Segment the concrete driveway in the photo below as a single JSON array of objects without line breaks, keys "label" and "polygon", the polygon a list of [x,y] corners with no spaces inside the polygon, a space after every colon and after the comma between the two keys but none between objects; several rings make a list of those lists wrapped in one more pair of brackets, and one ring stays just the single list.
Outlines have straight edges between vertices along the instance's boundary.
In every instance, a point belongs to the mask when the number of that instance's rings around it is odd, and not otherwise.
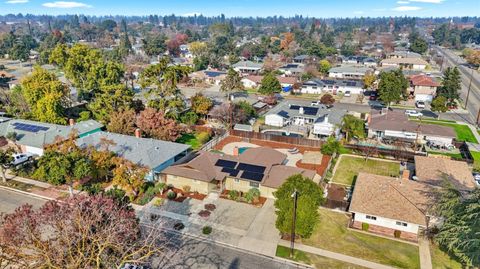
[{"label": "concrete driveway", "polygon": [[27,195],[21,193],[0,188],[0,212],[5,213],[13,213],[15,209],[24,204],[28,204],[32,205],[34,209],[38,209],[47,201],[42,199]]}]

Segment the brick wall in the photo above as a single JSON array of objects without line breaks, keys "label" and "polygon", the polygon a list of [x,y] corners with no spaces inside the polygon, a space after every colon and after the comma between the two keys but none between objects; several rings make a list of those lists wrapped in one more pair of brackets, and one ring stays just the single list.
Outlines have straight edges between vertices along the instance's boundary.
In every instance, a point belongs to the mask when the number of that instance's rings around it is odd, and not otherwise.
[{"label": "brick wall", "polygon": [[[369,227],[368,232],[374,233],[391,237],[394,237],[394,233],[396,231],[393,229],[380,226],[371,224],[369,224]],[[401,233],[400,238],[406,240],[416,242],[418,241],[418,237],[417,234],[401,231]],[[351,223],[351,228],[362,230],[362,222],[357,221],[353,221],[352,225]]]}]

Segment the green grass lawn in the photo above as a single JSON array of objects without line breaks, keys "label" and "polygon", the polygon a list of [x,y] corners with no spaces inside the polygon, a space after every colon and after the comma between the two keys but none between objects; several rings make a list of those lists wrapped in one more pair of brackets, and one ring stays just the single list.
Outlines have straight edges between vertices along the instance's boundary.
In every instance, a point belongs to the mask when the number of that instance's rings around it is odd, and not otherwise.
[{"label": "green grass lawn", "polygon": [[[302,263],[314,266],[316,268],[331,268],[360,269],[365,267],[363,267],[344,262],[309,253],[298,250],[294,250],[294,255],[293,260]],[[278,257],[287,258],[285,259],[290,259],[290,248],[282,246],[277,246],[276,255]]]},{"label": "green grass lawn", "polygon": [[334,212],[324,209],[320,209],[320,220],[316,227],[312,236],[308,239],[302,240],[302,243],[308,245],[356,257],[374,262],[401,268],[407,268],[412,269],[420,267],[418,247],[411,244],[401,242],[346,229],[350,217],[342,213]]},{"label": "green grass lawn", "polygon": [[480,152],[472,151],[470,151],[471,154],[474,161],[476,162],[480,162]]},{"label": "green grass lawn", "polygon": [[363,172],[387,176],[398,176],[400,171],[400,165],[396,162],[384,161],[369,159],[365,162],[364,158],[360,158],[349,156],[342,156],[339,163],[333,176],[333,182],[348,185],[352,185],[355,178],[359,172]]},{"label": "green grass lawn", "polygon": [[429,155],[430,154],[442,155],[447,156],[458,159],[462,159],[464,157],[460,154],[462,153],[452,153],[440,152],[432,151],[428,151]]},{"label": "green grass lawn", "polygon": [[[456,133],[456,136],[457,140],[462,141],[475,143],[479,143],[478,142],[475,136],[471,130],[467,125],[458,124],[439,121],[427,120],[423,120],[420,122],[427,124],[432,124],[444,126],[453,128]],[[416,121],[421,121],[419,120],[413,120]]]},{"label": "green grass lawn", "polygon": [[462,265],[458,262],[450,257],[447,253],[443,252],[437,245],[431,243],[430,248],[431,256],[432,260],[432,264],[433,268],[438,269],[461,269]]},{"label": "green grass lawn", "polygon": [[[179,139],[175,142],[189,145],[195,150],[199,149],[210,139],[206,139],[205,137],[205,133],[203,136],[204,136],[202,139],[201,135],[203,133],[190,133],[182,135]],[[202,140],[206,140],[207,141],[202,141]]]}]

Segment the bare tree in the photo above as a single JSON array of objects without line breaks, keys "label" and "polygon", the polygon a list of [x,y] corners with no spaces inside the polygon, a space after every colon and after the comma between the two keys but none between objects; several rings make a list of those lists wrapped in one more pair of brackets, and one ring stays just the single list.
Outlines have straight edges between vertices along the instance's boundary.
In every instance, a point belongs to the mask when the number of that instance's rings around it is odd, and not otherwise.
[{"label": "bare tree", "polygon": [[141,264],[147,262],[150,257],[160,254],[161,249],[158,245],[160,238],[160,232],[156,229],[145,230],[141,228],[134,210],[128,205],[120,200],[101,195],[91,196],[84,196],[78,195],[62,202],[50,201],[36,211],[29,205],[24,205],[15,210],[12,214],[3,215],[0,221],[0,267],[7,268],[52,268],[119,268],[126,263]]}]

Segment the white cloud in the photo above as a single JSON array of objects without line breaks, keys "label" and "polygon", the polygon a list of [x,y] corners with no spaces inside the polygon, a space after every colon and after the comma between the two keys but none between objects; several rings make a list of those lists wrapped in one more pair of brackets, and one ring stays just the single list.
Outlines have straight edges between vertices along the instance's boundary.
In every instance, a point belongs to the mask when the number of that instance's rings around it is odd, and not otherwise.
[{"label": "white cloud", "polygon": [[18,4],[27,3],[30,1],[28,0],[8,0],[10,1],[6,1],[5,3],[12,4]]},{"label": "white cloud", "polygon": [[407,1],[397,1],[397,4],[408,4],[411,2]]},{"label": "white cloud", "polygon": [[44,7],[53,8],[61,8],[65,9],[74,8],[90,8],[93,6],[84,3],[78,2],[69,2],[61,1],[58,1],[54,2],[49,2],[42,4]]},{"label": "white cloud", "polygon": [[391,10],[396,11],[402,12],[407,11],[417,11],[422,9],[421,7],[413,6],[399,6],[394,8]]},{"label": "white cloud", "polygon": [[439,4],[445,1],[446,0],[408,0],[411,2],[429,3],[435,4]]}]

